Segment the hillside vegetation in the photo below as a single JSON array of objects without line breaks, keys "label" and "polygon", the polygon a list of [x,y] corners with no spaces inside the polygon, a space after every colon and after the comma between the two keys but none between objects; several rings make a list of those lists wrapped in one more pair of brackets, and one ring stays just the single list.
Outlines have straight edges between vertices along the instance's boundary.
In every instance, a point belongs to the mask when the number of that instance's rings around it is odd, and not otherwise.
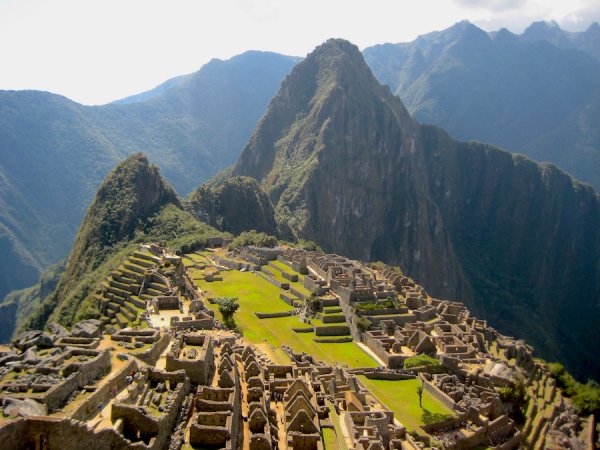
[{"label": "hillside vegetation", "polygon": [[91,107],[78,104],[58,95],[34,91],[0,91],[0,261],[0,300],[13,289],[26,287],[35,283],[43,269],[67,255],[85,212],[103,178],[119,161],[136,152],[144,151],[161,167],[164,175],[180,194],[185,195],[234,161],[282,80],[298,59],[266,52],[248,52],[226,61],[212,60],[198,72],[171,80],[153,91],[112,104]]}]

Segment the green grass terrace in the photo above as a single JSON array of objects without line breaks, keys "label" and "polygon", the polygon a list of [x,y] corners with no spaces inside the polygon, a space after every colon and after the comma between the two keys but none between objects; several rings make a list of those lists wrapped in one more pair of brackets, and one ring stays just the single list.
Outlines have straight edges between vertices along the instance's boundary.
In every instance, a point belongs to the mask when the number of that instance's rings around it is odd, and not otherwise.
[{"label": "green grass terrace", "polygon": [[[341,364],[350,367],[378,367],[377,362],[353,342],[337,343],[322,343],[314,342],[315,334],[312,332],[296,333],[293,328],[309,328],[309,324],[302,323],[296,316],[260,319],[255,314],[256,312],[269,313],[292,311],[292,307],[279,298],[281,290],[260,276],[250,272],[224,271],[220,275],[224,281],[207,282],[199,279],[194,280],[207,297],[239,297],[240,308],[235,315],[235,321],[242,331],[245,337],[250,343],[257,344],[267,343],[277,350],[283,345],[287,345],[297,352],[305,352],[318,360],[322,360],[330,364]],[[207,306],[216,312],[217,318],[222,318],[218,310],[218,305],[207,302]],[[274,354],[281,359],[277,363],[288,363],[282,351]]]},{"label": "green grass terrace", "polygon": [[366,388],[376,396],[381,403],[395,413],[395,417],[406,427],[408,431],[415,431],[422,434],[424,433],[420,426],[425,424],[425,420],[429,419],[439,421],[448,416],[453,416],[454,412],[439,401],[426,390],[423,392],[422,403],[422,407],[419,406],[419,401],[417,392],[417,388],[421,383],[419,379],[399,380],[375,380],[360,376],[359,378]]}]

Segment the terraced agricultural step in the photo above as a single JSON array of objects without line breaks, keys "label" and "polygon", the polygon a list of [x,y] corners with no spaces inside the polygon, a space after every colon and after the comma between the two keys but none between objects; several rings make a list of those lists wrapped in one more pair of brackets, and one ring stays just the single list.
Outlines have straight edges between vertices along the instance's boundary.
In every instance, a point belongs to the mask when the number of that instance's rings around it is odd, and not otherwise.
[{"label": "terraced agricultural step", "polygon": [[155,264],[151,261],[143,259],[132,257],[128,257],[128,262],[135,264],[142,267],[147,268],[155,266]]},{"label": "terraced agricultural step", "polygon": [[140,274],[144,274],[146,270],[145,268],[136,264],[132,263],[128,261],[124,263],[124,268],[130,271]]},{"label": "terraced agricultural step", "polygon": [[117,313],[116,318],[117,324],[122,328],[126,327],[129,321],[128,320],[122,313]]},{"label": "terraced agricultural step", "polygon": [[126,308],[122,308],[124,309],[121,309],[120,314],[121,314],[126,318],[128,322],[130,322],[134,321],[137,317],[137,313],[133,313],[127,309]]},{"label": "terraced agricultural step", "polygon": [[[115,318],[117,313],[115,311],[107,310],[106,312],[106,316],[112,319]],[[112,321],[111,322],[112,324]]]},{"label": "terraced agricultural step", "polygon": [[107,305],[107,307],[109,310],[117,312],[121,310],[121,305],[117,304],[113,302],[109,302]]},{"label": "terraced agricultural step", "polygon": [[149,288],[163,292],[163,293],[168,291],[168,287],[166,284],[162,283],[154,282],[152,282],[148,284],[148,288]]},{"label": "terraced agricultural step", "polygon": [[146,301],[137,296],[131,296],[128,300],[128,302],[132,304],[136,307],[141,309],[145,309],[146,307]]},{"label": "terraced agricultural step", "polygon": [[122,272],[123,276],[134,280],[138,283],[142,282],[144,278],[144,272],[140,273],[136,271],[131,270],[124,266],[119,270]]},{"label": "terraced agricultural step", "polygon": [[109,292],[108,292],[106,293],[105,294],[106,298],[111,302],[117,303],[120,305],[122,305],[126,300],[126,299],[122,297]]},{"label": "terraced agricultural step", "polygon": [[153,296],[146,293],[141,293],[139,296],[139,298],[145,301],[148,301],[152,300]]},{"label": "terraced agricultural step", "polygon": [[345,323],[346,319],[344,315],[342,314],[331,314],[329,315],[325,314],[321,316],[322,323],[326,324],[341,323]]},{"label": "terraced agricultural step", "polygon": [[144,293],[149,295],[153,297],[160,296],[164,294],[164,292],[151,288],[147,288]]},{"label": "terraced agricultural step", "polygon": [[141,252],[137,251],[133,253],[134,258],[142,259],[150,261],[155,265],[160,264],[161,260],[161,259],[149,253]]},{"label": "terraced agricultural step", "polygon": [[119,289],[120,289],[129,293],[132,293],[131,286],[129,283],[124,283],[115,279],[111,277],[111,279],[109,279],[109,287],[113,287]]},{"label": "terraced agricultural step", "polygon": [[126,302],[123,306],[124,309],[126,309],[133,314],[135,314],[137,318],[137,316],[142,309],[129,302]]},{"label": "terraced agricultural step", "polygon": [[143,276],[142,276],[136,272],[132,272],[128,271],[123,267],[116,275],[112,275],[113,278],[121,282],[129,285],[136,284],[141,284],[141,280],[143,280]]}]

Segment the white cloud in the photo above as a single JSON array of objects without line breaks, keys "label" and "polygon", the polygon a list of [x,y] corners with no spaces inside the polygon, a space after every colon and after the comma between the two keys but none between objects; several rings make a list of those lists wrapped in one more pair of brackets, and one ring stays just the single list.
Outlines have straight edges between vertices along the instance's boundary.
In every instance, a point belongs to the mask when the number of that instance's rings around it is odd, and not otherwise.
[{"label": "white cloud", "polygon": [[563,18],[559,20],[559,24],[564,28],[573,31],[584,31],[594,22],[600,22],[600,3],[596,0],[589,0],[583,3],[580,8],[564,16]]},{"label": "white cloud", "polygon": [[510,10],[521,7],[528,1],[526,0],[455,0],[456,3],[464,7],[468,8],[483,9],[493,11],[505,11]]}]

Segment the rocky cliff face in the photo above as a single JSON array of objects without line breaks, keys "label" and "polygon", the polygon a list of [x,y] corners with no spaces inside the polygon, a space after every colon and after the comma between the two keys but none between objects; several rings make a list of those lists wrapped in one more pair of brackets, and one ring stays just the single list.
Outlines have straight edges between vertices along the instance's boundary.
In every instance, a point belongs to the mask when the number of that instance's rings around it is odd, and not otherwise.
[{"label": "rocky cliff face", "polygon": [[315,241],[325,250],[367,260],[381,260],[402,266],[404,271],[426,286],[433,295],[462,299],[502,331],[524,337],[539,348],[543,357],[564,360],[575,373],[588,376],[599,372],[598,363],[585,357],[590,342],[598,342],[600,334],[591,322],[598,316],[600,202],[594,191],[550,165],[542,165],[484,144],[455,142],[438,128],[420,126],[411,118],[399,99],[377,83],[356,47],[344,41],[330,40],[312,53],[287,77],[243,152],[232,173],[257,178],[275,206],[277,220],[288,225],[297,236]]},{"label": "rocky cliff face", "polygon": [[[284,81],[280,90],[243,151],[232,173],[254,177],[259,181],[275,206],[278,221],[285,223],[300,237],[317,242],[323,249],[366,260],[382,259],[398,264],[439,295],[458,297],[467,288],[436,206],[429,200],[427,183],[420,168],[423,164],[419,129],[399,100],[377,82],[354,45],[340,40],[329,40],[306,58]],[[411,242],[410,246],[396,244],[401,242]]]},{"label": "rocky cliff face", "polygon": [[597,375],[600,370],[598,359],[589,356],[589,344],[600,339],[597,323],[600,294],[600,203],[598,195],[590,186],[578,182],[551,164],[537,164],[525,157],[507,153],[491,146],[477,143],[459,143],[452,140],[439,128],[423,126],[424,144],[431,198],[438,205],[453,246],[476,293],[474,299],[465,299],[476,313],[489,319],[494,326],[507,333],[526,337],[544,356],[559,358],[580,375]]},{"label": "rocky cliff face", "polygon": [[190,197],[190,201],[192,208],[199,219],[223,231],[239,234],[244,231],[254,230],[276,236],[278,233],[273,206],[265,193],[255,179],[248,177],[234,177],[224,181],[224,183],[214,188],[204,185],[197,189]]}]

